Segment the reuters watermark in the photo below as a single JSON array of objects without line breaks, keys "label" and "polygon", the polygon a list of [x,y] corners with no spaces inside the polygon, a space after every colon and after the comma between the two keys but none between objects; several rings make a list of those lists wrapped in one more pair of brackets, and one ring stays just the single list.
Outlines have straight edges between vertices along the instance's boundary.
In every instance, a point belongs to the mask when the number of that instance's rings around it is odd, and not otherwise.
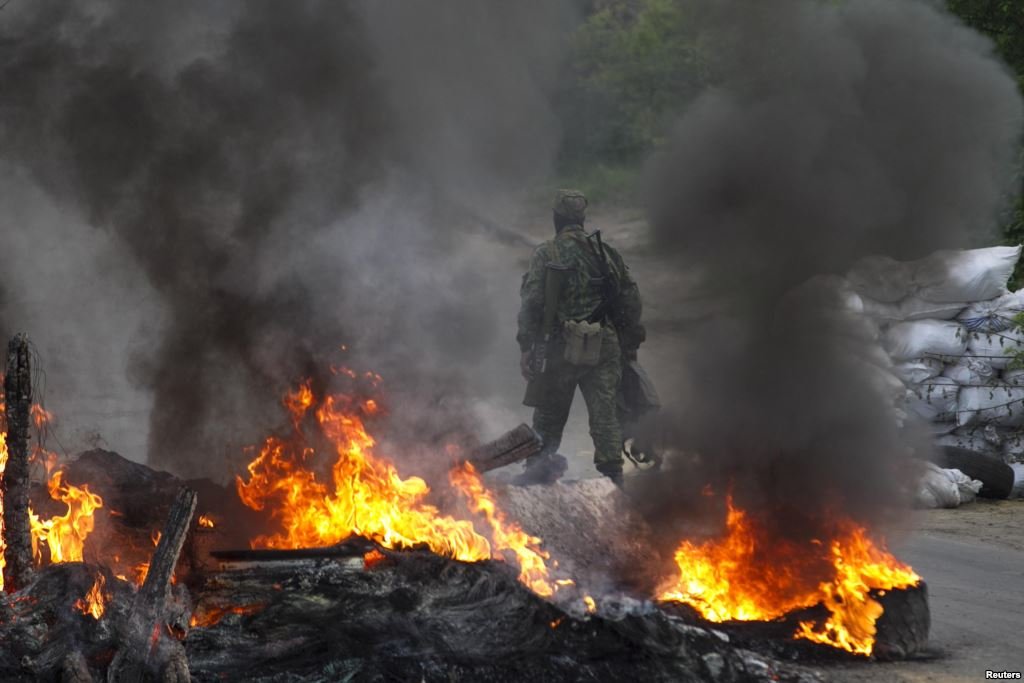
[{"label": "reuters watermark", "polygon": [[1005,680],[1014,679],[1018,680],[1022,679],[1022,673],[1019,671],[1000,671],[986,670],[985,675],[985,679],[998,679]]}]

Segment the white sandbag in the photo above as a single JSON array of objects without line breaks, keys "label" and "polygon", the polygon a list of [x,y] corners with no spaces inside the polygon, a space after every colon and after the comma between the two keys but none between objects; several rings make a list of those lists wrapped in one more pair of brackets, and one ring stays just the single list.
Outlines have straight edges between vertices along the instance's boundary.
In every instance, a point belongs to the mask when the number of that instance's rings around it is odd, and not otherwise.
[{"label": "white sandbag", "polygon": [[896,322],[912,320],[931,319],[950,320],[958,317],[966,307],[967,303],[937,303],[925,301],[915,296],[911,296],[897,303],[884,303],[865,297],[861,297],[864,314],[881,321],[892,321]]},{"label": "white sandbag", "polygon": [[1024,311],[1024,289],[1009,293],[991,300],[973,303],[962,311],[957,317],[958,322],[964,325],[968,331],[989,332],[1002,332],[1014,326],[1013,319]]},{"label": "white sandbag", "polygon": [[997,451],[997,447],[990,443],[983,437],[979,431],[967,430],[963,432],[947,434],[939,437],[934,441],[935,445],[941,447],[950,446],[987,454],[995,454]]},{"label": "white sandbag", "polygon": [[943,371],[945,367],[942,361],[936,358],[919,358],[895,364],[893,370],[897,377],[909,384],[918,384],[932,378],[939,376]]},{"label": "white sandbag", "polygon": [[954,508],[960,505],[960,495],[957,483],[947,475],[945,470],[931,463],[926,463],[916,491],[915,501],[919,506],[927,508]]},{"label": "white sandbag", "polygon": [[913,264],[903,263],[886,256],[877,255],[863,258],[855,264],[847,274],[847,279],[852,287],[862,298],[884,303],[897,303],[913,293]]},{"label": "white sandbag", "polygon": [[951,479],[957,487],[960,505],[966,504],[974,501],[983,486],[983,482],[973,479],[958,469],[945,469],[944,474]]},{"label": "white sandbag", "polygon": [[987,362],[979,358],[965,357],[956,362],[945,366],[942,376],[953,380],[962,386],[989,386],[998,378],[998,372]]},{"label": "white sandbag", "polygon": [[898,362],[928,356],[961,356],[967,347],[967,339],[962,326],[955,322],[932,320],[921,320],[901,323],[892,326],[883,334],[883,345],[893,359]]},{"label": "white sandbag", "polygon": [[1013,247],[994,247],[970,250],[937,252],[915,264],[913,279],[917,296],[926,301],[946,302],[982,301],[995,298],[1007,293],[1006,285],[1013,272],[1021,253],[1020,245]]},{"label": "white sandbag", "polygon": [[953,421],[958,409],[958,396],[961,388],[954,380],[941,376],[924,381],[912,389],[912,396],[908,402],[908,409],[926,421],[937,423]]},{"label": "white sandbag", "polygon": [[996,386],[992,387],[963,387],[959,394],[959,402],[956,421],[962,427],[974,425],[989,424],[1000,426],[1015,427],[1024,426],[1024,387]]},{"label": "white sandbag", "polygon": [[1014,369],[1012,370],[1004,370],[1001,376],[1001,383],[1016,386],[1024,386],[1024,369]]},{"label": "white sandbag", "polygon": [[972,332],[966,333],[967,341],[966,350],[968,355],[975,357],[986,362],[996,369],[1001,370],[1006,368],[1013,359],[1013,353],[1024,350],[1024,332],[1016,329],[1011,329],[1001,332]]}]

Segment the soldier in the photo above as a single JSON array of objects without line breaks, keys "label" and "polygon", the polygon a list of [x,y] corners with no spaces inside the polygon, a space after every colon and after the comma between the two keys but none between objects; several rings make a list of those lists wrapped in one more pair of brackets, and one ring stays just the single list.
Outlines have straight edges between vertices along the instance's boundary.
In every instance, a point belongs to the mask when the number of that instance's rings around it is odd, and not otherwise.
[{"label": "soldier", "polygon": [[603,244],[599,232],[588,235],[583,229],[587,199],[576,190],[559,190],[556,195],[553,210],[555,237],[536,248],[522,283],[517,339],[521,350],[521,370],[529,383],[524,403],[534,408],[533,425],[544,441],[543,451],[526,462],[526,471],[516,479],[519,484],[549,483],[557,479],[565,469],[565,459],[556,454],[578,385],[587,406],[596,468],[618,485],[622,484],[622,432],[615,409],[624,358],[633,359],[646,334],[640,322],[641,304],[638,288],[617,250]]}]

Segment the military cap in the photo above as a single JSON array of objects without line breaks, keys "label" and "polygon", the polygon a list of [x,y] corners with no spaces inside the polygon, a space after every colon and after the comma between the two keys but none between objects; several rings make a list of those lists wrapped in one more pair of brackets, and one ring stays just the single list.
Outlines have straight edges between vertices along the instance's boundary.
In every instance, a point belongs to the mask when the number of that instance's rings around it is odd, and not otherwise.
[{"label": "military cap", "polygon": [[555,213],[568,220],[583,222],[585,217],[585,211],[588,203],[583,193],[577,190],[567,189],[561,189],[556,192],[553,208]]}]

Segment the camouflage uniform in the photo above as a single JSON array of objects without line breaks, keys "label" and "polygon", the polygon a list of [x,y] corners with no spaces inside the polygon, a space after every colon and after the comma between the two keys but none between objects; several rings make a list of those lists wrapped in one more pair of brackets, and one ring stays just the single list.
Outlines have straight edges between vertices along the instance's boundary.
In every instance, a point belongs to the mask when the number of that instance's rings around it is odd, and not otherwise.
[{"label": "camouflage uniform", "polygon": [[[602,322],[602,346],[598,364],[590,367],[573,366],[563,359],[564,341],[555,339],[548,350],[548,367],[545,381],[546,399],[534,411],[533,426],[544,439],[545,447],[538,461],[557,451],[570,410],[576,387],[580,388],[587,406],[597,469],[606,475],[622,474],[622,443],[621,428],[616,414],[616,400],[621,374],[622,353],[633,353],[643,340],[644,332],[640,323],[641,305],[638,288],[618,252],[606,244],[604,248],[610,273],[620,284],[620,331],[607,316]],[[557,193],[554,209],[564,225],[554,238],[540,245],[535,251],[522,282],[517,340],[523,353],[529,352],[540,337],[543,317],[545,272],[548,263],[555,262],[571,269],[562,287],[557,310],[557,329],[562,329],[564,321],[587,321],[604,302],[605,294],[596,240],[588,237],[583,228],[586,200],[580,192],[562,189]]]}]

